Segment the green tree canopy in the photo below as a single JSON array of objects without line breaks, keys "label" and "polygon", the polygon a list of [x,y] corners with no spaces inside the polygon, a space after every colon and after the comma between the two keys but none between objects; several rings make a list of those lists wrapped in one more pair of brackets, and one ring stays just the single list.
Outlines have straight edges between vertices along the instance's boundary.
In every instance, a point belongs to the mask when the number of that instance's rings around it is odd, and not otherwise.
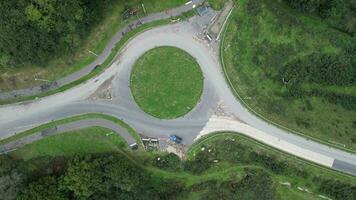
[{"label": "green tree canopy", "polygon": [[78,46],[85,33],[96,20],[101,16],[102,6],[100,2],[96,0],[16,0],[12,1],[0,1],[0,67],[17,66],[29,63],[44,65],[51,57],[60,55],[71,51]]},{"label": "green tree canopy", "polygon": [[23,183],[24,175],[19,172],[16,168],[17,163],[10,158],[6,156],[1,156],[0,159],[0,199],[3,200],[10,200],[15,199],[17,195],[20,191],[22,187]]}]

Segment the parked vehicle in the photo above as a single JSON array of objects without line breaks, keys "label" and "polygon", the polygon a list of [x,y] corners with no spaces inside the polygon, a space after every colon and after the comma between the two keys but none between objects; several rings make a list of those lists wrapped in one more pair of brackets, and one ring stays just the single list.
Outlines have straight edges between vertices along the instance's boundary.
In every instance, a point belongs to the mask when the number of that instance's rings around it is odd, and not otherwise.
[{"label": "parked vehicle", "polygon": [[182,142],[182,138],[176,135],[170,135],[169,138],[169,140],[174,142],[178,144],[180,144]]}]

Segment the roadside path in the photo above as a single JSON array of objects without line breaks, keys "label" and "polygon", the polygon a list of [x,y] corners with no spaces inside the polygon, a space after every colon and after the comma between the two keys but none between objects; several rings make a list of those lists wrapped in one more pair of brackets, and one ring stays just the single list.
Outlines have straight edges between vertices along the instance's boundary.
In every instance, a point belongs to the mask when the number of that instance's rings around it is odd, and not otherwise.
[{"label": "roadside path", "polygon": [[16,141],[8,143],[4,145],[0,145],[0,154],[16,150],[16,149],[39,140],[45,137],[73,131],[90,127],[96,127],[94,126],[100,127],[107,128],[113,131],[121,136],[125,140],[128,145],[135,143],[134,139],[126,129],[115,123],[111,121],[103,119],[85,119],[72,122],[66,124],[58,125],[54,127],[46,129],[26,137],[20,139]]}]

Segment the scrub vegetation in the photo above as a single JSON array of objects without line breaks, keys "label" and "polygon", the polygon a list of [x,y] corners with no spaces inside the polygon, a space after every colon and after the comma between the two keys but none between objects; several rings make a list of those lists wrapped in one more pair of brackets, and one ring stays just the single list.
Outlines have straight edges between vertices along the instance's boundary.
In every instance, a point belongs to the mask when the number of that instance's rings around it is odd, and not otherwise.
[{"label": "scrub vegetation", "polygon": [[[229,166],[253,166],[262,168],[268,172],[266,176],[271,177],[271,190],[275,192],[273,199],[317,199],[319,194],[327,196],[333,199],[352,199],[356,197],[356,194],[354,190],[356,186],[356,182],[354,178],[313,164],[281,152],[271,147],[265,145],[240,134],[232,133],[219,133],[202,139],[192,146],[188,153],[188,161],[184,164],[186,168],[196,174],[204,173],[212,171],[222,171]],[[302,192],[298,187],[302,188]]]},{"label": "scrub vegetation", "polygon": [[355,31],[355,4],[351,1],[297,1],[250,0],[239,2],[232,15],[225,34],[223,45],[221,50],[227,76],[231,82],[232,86],[247,105],[266,119],[303,134],[339,147],[351,150],[356,150],[356,64],[355,54],[356,44],[354,37]]},{"label": "scrub vegetation", "polygon": [[151,115],[159,118],[168,119],[176,118],[185,114],[195,107],[201,96],[203,88],[203,77],[201,69],[195,59],[190,55],[184,51],[177,48],[164,46],[152,49],[147,52],[137,60],[132,70],[130,84],[130,86],[134,99],[141,109]]},{"label": "scrub vegetation", "polygon": [[[20,152],[38,150],[40,145],[35,143],[8,155],[0,157],[0,180],[2,184],[0,188],[0,197],[7,200],[20,199],[65,199],[210,199],[244,199],[248,200],[259,199],[270,200],[283,199],[319,199],[318,195],[323,195],[334,199],[350,200],[356,197],[355,189],[356,183],[354,178],[346,175],[311,164],[263,145],[253,140],[237,134],[222,133],[201,139],[188,151],[187,160],[181,161],[175,154],[165,154],[154,152],[130,151],[123,147],[119,148],[115,145],[108,145],[104,153],[100,145],[95,144],[98,140],[92,140],[93,146],[77,151],[76,155],[71,151],[59,148],[68,144],[65,133],[50,139],[53,145],[47,145],[46,150],[57,153],[35,155],[30,158]],[[81,142],[74,140],[76,144],[81,145]],[[43,140],[43,145],[49,141]]]}]

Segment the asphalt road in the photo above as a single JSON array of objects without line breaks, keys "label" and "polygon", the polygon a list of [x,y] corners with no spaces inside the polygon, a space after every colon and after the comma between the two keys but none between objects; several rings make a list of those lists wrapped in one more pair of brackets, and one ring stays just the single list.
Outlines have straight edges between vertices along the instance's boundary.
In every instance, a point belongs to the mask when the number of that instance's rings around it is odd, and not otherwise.
[{"label": "asphalt road", "polygon": [[[178,134],[184,139],[184,143],[189,146],[204,128],[219,105],[223,105],[224,109],[230,115],[268,136],[264,139],[278,138],[279,143],[264,141],[281,150],[291,147],[289,153],[297,155],[303,158],[337,170],[356,175],[356,155],[332,148],[290,133],[267,123],[249,112],[233,95],[223,75],[219,61],[216,46],[200,39],[201,28],[208,19],[203,19],[196,17],[190,21],[162,27],[147,31],[139,35],[129,42],[120,54],[118,61],[98,76],[67,91],[25,104],[8,105],[0,107],[0,137],[7,137],[11,135],[31,128],[46,122],[74,115],[92,112],[104,113],[120,118],[142,134],[154,137],[166,137],[171,134]],[[194,57],[202,68],[204,79],[204,89],[201,100],[195,108],[185,116],[172,120],[163,120],[152,117],[141,111],[133,100],[129,87],[129,75],[133,64],[140,55],[154,47],[167,45],[177,47],[186,51]],[[105,100],[87,100],[104,82],[114,77],[112,81],[113,99],[109,101]],[[326,164],[317,159],[316,154],[331,160],[331,164]],[[304,149],[313,152],[313,156],[299,152]],[[219,131],[230,130],[221,123]]]},{"label": "asphalt road", "polygon": [[135,139],[131,136],[128,130],[113,122],[108,120],[97,118],[92,119],[86,119],[75,121],[69,123],[58,125],[33,134],[31,135],[12,142],[4,144],[5,145],[0,145],[0,154],[5,153],[16,150],[16,149],[41,139],[48,136],[72,131],[89,127],[102,127],[107,128],[113,131],[117,134],[123,139],[124,139],[127,144],[130,145],[135,143]]}]

